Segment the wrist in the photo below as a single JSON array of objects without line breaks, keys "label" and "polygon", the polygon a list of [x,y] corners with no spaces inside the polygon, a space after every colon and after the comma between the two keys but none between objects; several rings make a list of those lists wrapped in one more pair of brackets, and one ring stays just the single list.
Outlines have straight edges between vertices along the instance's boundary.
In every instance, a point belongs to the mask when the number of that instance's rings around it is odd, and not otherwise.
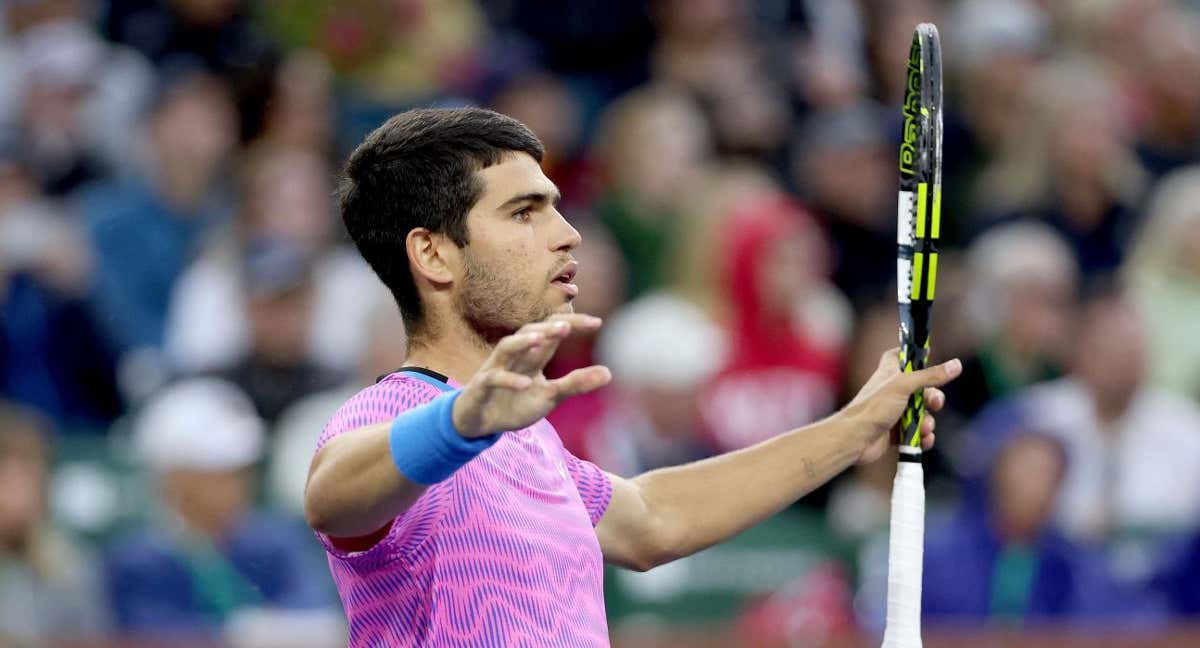
[{"label": "wrist", "polygon": [[852,444],[852,448],[856,455],[860,455],[866,451],[877,438],[875,426],[867,414],[865,401],[851,403],[837,413],[846,432],[846,436]]},{"label": "wrist", "polygon": [[489,435],[476,438],[465,438],[453,423],[453,411],[462,391],[454,391],[442,395],[427,404],[404,413],[394,420],[390,435],[390,447],[394,465],[406,478],[417,484],[428,485],[444,480],[459,468],[496,442],[498,435]]}]

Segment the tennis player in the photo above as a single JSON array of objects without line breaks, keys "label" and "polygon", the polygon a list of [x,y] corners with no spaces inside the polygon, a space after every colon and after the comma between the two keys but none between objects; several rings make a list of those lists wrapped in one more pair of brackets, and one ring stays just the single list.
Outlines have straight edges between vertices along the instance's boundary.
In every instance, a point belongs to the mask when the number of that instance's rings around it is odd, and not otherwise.
[{"label": "tennis player", "polygon": [[[602,585],[603,561],[643,571],[724,541],[782,509],[849,466],[879,458],[911,392],[924,388],[930,411],[945,403],[939,387],[960,372],[957,360],[909,374],[899,372],[895,349],[884,353],[874,376],[846,408],[829,418],[739,451],[626,479],[570,455],[545,417],[563,399],[600,388],[612,379],[606,366],[590,366],[551,381],[541,371],[567,336],[598,330],[598,318],[572,312],[577,264],[571,256],[582,238],[556,209],[560,193],[538,166],[544,150],[533,132],[511,118],[483,109],[413,110],[393,117],[366,138],[347,162],[338,192],[344,223],[362,255],[395,296],[408,333],[408,365],[355,395],[337,411],[322,434],[305,489],[306,516],[324,546],[349,622],[350,646],[607,646],[608,640]],[[925,448],[933,446],[933,416],[928,416],[922,433]]]}]

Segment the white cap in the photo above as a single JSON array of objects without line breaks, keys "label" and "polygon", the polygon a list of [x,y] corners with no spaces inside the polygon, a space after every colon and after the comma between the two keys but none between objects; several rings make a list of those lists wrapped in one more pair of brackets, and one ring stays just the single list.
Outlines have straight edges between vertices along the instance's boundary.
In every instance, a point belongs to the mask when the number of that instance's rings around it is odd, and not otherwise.
[{"label": "white cap", "polygon": [[635,386],[692,389],[712,376],[724,365],[726,341],[719,327],[699,308],[681,297],[663,293],[657,293],[640,298],[622,308],[608,320],[599,339],[597,351],[600,361],[612,370],[616,382]]},{"label": "white cap", "polygon": [[137,419],[134,432],[134,449],[138,458],[154,470],[181,468],[218,472],[247,467],[262,457],[264,442],[264,425],[247,396],[235,385],[216,379],[192,379],[169,386],[152,399]]}]

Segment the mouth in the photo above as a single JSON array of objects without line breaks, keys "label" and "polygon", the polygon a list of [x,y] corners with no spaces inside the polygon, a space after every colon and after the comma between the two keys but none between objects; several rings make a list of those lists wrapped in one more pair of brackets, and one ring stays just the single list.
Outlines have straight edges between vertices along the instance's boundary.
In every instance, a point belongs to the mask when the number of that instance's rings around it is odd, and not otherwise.
[{"label": "mouth", "polygon": [[574,298],[580,292],[578,286],[572,282],[578,271],[578,263],[575,261],[570,261],[550,282],[559,285],[570,298]]}]

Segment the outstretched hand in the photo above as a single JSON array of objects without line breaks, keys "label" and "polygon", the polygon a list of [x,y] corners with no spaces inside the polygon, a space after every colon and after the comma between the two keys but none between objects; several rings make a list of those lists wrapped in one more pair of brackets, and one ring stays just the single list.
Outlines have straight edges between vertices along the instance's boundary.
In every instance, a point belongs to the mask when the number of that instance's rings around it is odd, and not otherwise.
[{"label": "outstretched hand", "polygon": [[923,389],[927,413],[922,422],[920,431],[922,449],[929,450],[935,442],[934,430],[936,423],[933,413],[940,411],[945,403],[945,395],[938,387],[956,378],[962,371],[961,362],[957,359],[909,373],[900,371],[897,347],[883,352],[876,371],[846,408],[846,413],[857,418],[867,436],[867,444],[859,458],[858,463],[869,463],[881,457],[891,441],[898,439],[898,421],[904,410],[909,396],[919,389]]},{"label": "outstretched hand", "polygon": [[560,402],[568,397],[589,392],[607,385],[611,379],[610,370],[599,364],[575,370],[558,379],[550,380],[543,375],[543,370],[563,340],[576,332],[594,332],[601,327],[601,319],[590,315],[573,314],[555,314],[543,321],[529,324],[501,340],[480,369],[462,391],[454,405],[453,420],[455,427],[463,437],[472,438],[526,427],[544,417]]}]

